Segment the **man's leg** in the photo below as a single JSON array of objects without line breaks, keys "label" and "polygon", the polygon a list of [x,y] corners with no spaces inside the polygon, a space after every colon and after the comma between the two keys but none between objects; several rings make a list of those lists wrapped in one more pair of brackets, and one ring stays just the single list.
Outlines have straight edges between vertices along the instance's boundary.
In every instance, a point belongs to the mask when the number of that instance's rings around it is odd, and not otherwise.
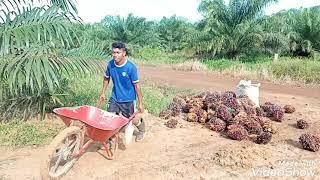
[{"label": "man's leg", "polygon": [[107,111],[110,112],[117,114],[121,113],[120,112],[120,109],[118,104],[111,99],[110,99],[108,103],[108,106]]},{"label": "man's leg", "polygon": [[[135,118],[133,122],[135,126],[136,126],[139,131],[136,136],[136,141],[138,142],[143,140],[145,136],[146,131],[145,127],[145,123],[142,117],[142,114],[139,113],[137,116],[139,116]],[[135,100],[134,103],[134,111],[137,111],[136,104]]]},{"label": "man's leg", "polygon": [[119,103],[120,113],[121,111],[122,115],[126,117],[127,118],[129,118],[134,112],[134,107],[133,102],[125,102],[123,103]]},{"label": "man's leg", "polygon": [[143,140],[146,132],[145,127],[145,123],[142,117],[140,120],[140,123],[136,125],[137,129],[139,130],[139,132],[136,137],[136,141],[138,142]]},{"label": "man's leg", "polygon": [[146,132],[145,127],[145,123],[143,117],[141,113],[138,113],[134,119],[133,120],[133,124],[138,128],[139,132],[144,133]]},{"label": "man's leg", "polygon": [[[120,105],[120,109],[123,115],[128,118],[134,113],[136,109],[135,108],[135,102],[127,102],[129,103],[124,103]],[[136,126],[139,131],[136,136],[136,141],[140,141],[144,139],[145,131],[145,124],[142,118],[137,119],[139,120],[133,120],[133,124]]]}]

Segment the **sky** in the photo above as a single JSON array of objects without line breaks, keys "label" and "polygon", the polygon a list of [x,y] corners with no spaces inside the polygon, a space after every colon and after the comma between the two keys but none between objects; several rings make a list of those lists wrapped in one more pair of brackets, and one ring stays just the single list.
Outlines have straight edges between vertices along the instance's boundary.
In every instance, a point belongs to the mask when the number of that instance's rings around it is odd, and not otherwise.
[{"label": "sky", "polygon": [[[133,13],[136,16],[144,17],[148,20],[159,20],[163,17],[169,17],[173,15],[184,17],[193,22],[197,21],[201,19],[201,15],[197,11],[198,6],[201,0],[77,0],[78,6],[79,15],[85,23],[89,23],[100,22],[105,16],[110,15],[119,15],[122,17],[126,17],[129,13]],[[310,7],[320,5],[320,0],[279,0],[278,4],[273,4],[266,8],[266,14],[270,15],[271,14],[279,11],[285,9],[305,7]]]}]

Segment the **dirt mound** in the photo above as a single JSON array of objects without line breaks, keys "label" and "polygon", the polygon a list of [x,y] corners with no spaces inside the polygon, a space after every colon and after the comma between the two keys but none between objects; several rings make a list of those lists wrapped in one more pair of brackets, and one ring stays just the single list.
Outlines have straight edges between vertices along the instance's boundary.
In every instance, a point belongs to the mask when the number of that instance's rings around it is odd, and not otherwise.
[{"label": "dirt mound", "polygon": [[233,169],[249,169],[258,165],[258,162],[260,162],[271,157],[271,152],[269,151],[265,151],[264,149],[254,148],[250,146],[235,146],[235,148],[221,149],[216,152],[213,158],[219,165],[223,167],[227,167]]}]

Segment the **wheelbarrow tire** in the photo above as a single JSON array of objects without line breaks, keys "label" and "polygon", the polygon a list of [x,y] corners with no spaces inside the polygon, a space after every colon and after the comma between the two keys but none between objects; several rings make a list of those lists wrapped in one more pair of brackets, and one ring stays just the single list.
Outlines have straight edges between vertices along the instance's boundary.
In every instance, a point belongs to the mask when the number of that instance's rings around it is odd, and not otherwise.
[{"label": "wheelbarrow tire", "polygon": [[[40,165],[40,174],[42,179],[45,180],[53,180],[61,178],[64,175],[70,170],[76,161],[77,161],[78,157],[72,157],[68,158],[68,162],[64,164],[62,168],[56,173],[54,172],[55,173],[50,172],[51,168],[56,165],[52,165],[52,160],[54,160],[58,154],[57,150],[62,146],[65,144],[63,143],[69,139],[66,138],[75,137],[75,140],[71,142],[70,146],[72,146],[72,147],[67,155],[68,157],[72,154],[79,151],[80,147],[81,137],[82,139],[82,133],[80,128],[76,126],[70,126],[65,129],[58,134],[47,147],[45,151],[45,156],[43,160]],[[62,154],[60,150],[60,154],[59,157],[66,153],[64,150]],[[66,149],[66,147],[70,148],[71,147],[67,146],[63,149]],[[61,159],[62,158],[57,158],[60,163],[59,159]],[[56,162],[53,164],[57,164],[58,163]]]}]

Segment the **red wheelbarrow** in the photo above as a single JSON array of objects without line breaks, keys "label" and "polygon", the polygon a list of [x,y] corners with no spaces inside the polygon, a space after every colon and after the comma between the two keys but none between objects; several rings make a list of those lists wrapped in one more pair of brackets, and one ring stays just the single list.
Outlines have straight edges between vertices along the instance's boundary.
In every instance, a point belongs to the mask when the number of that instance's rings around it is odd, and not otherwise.
[{"label": "red wheelbarrow", "polygon": [[86,150],[93,143],[97,142],[102,143],[104,151],[103,155],[108,159],[113,159],[118,146],[119,137],[118,135],[121,129],[125,127],[134,117],[137,114],[135,113],[129,118],[128,118],[111,113],[92,106],[71,107],[57,108],[52,110],[57,114],[67,127],[55,137],[47,148],[46,156],[41,165],[41,173],[42,179],[58,179],[67,173],[72,167],[77,160]]}]

